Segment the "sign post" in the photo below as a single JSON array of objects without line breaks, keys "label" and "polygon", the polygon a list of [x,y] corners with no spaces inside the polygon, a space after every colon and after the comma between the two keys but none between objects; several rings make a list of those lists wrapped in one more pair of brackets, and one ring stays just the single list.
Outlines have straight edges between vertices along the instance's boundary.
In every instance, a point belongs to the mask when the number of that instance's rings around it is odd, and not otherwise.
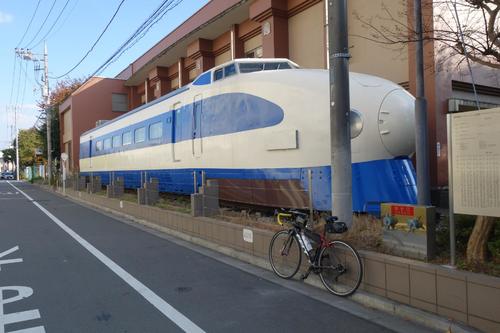
[{"label": "sign post", "polygon": [[62,153],[61,155],[62,165],[63,191],[63,195],[66,195],[66,163],[68,159],[68,154],[66,153]]}]

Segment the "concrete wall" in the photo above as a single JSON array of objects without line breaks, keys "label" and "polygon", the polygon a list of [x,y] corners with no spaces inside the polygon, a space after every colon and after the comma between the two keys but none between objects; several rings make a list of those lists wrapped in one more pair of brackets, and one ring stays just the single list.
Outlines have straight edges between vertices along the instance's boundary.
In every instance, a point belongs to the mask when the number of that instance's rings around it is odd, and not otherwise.
[{"label": "concrete wall", "polygon": [[215,57],[215,66],[222,64],[231,60],[231,51],[227,51]]},{"label": "concrete wall", "polygon": [[[349,44],[353,46],[351,48],[350,71],[376,75],[398,83],[409,81],[409,72],[408,51],[406,47],[380,44],[366,39],[371,37],[373,33],[368,27],[365,27],[357,17],[358,16],[366,20],[372,20],[373,24],[377,26],[390,24],[390,22],[384,22],[376,16],[387,17],[383,12],[384,4],[388,7],[392,13],[406,12],[405,2],[400,0],[352,0],[348,2]],[[405,16],[402,20],[406,20]]]},{"label": "concrete wall", "polygon": [[[368,292],[432,313],[458,321],[487,332],[500,332],[500,279],[484,275],[454,270],[440,266],[368,251],[360,251],[364,267],[364,277],[360,289]],[[220,221],[215,219],[199,217],[195,218],[189,215],[148,206],[142,206],[134,203],[66,189],[67,195],[86,202],[92,205],[143,220],[155,225],[241,252],[249,255],[267,260],[270,240],[275,231],[272,231]],[[253,234],[253,243],[243,241],[243,229],[251,230]]]},{"label": "concrete wall", "polygon": [[304,68],[326,68],[326,40],[325,17],[325,11],[324,2],[320,2],[312,7],[289,18],[288,23],[289,45],[289,58]]}]

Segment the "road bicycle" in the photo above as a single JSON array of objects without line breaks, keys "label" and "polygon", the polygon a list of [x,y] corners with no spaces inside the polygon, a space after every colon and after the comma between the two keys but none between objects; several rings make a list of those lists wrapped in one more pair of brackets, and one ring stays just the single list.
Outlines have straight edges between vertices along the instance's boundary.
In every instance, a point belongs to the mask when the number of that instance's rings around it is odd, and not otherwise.
[{"label": "road bicycle", "polygon": [[275,274],[284,279],[291,279],[300,270],[303,253],[307,259],[310,267],[300,276],[301,280],[306,279],[311,272],[318,274],[322,282],[328,291],[339,296],[348,296],[354,293],[360,285],[363,274],[362,262],[355,248],[345,241],[339,240],[327,240],[326,233],[339,234],[348,231],[345,223],[337,221],[337,217],[333,216],[327,217],[322,235],[307,229],[308,215],[296,210],[288,210],[278,214],[277,218],[279,225],[290,224],[291,228],[279,231],[272,237],[269,248],[269,258],[271,266]]}]

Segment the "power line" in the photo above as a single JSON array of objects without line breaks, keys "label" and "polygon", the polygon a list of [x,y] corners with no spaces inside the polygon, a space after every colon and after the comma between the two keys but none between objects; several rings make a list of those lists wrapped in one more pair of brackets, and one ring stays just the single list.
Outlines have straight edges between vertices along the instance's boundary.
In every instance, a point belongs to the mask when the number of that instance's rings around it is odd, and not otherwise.
[{"label": "power line", "polygon": [[29,43],[27,43],[29,49],[29,46],[37,37],[43,28],[49,17],[57,1],[58,0],[54,0],[50,9],[42,24],[35,35]]},{"label": "power line", "polygon": [[71,15],[77,6],[79,2],[79,0],[76,0],[66,16],[63,20],[61,24],[47,37],[48,39],[52,37],[53,35],[57,34],[71,16]]},{"label": "power line", "polygon": [[33,13],[29,23],[21,39],[17,45],[16,48],[18,48],[20,44],[21,44],[25,37],[28,31],[31,26],[31,25],[39,7],[41,0],[38,0],[35,10]]},{"label": "power line", "polygon": [[[161,4],[136,30],[106,61],[92,74],[91,73],[90,77],[97,75],[107,68],[110,64],[114,62],[126,51],[141,39],[148,30],[162,18],[166,13],[174,8],[184,0],[164,0]],[[144,34],[138,35],[144,32]]]},{"label": "power line", "polygon": [[36,44],[31,47],[32,49],[39,45],[42,41],[46,40],[46,38],[50,33],[59,20],[66,8],[70,1],[71,0],[67,0],[65,4],[61,10],[59,14],[52,25],[47,32]]},{"label": "power line", "polygon": [[[182,1],[183,0],[177,0],[173,5],[164,12],[157,15],[158,18],[153,21],[152,22],[149,26],[147,26],[140,36],[135,39],[132,43],[119,54],[117,58],[118,58],[129,49],[131,48],[144,37],[149,30],[158,22],[171,10],[178,6]],[[117,60],[115,58],[115,60],[113,62]]]},{"label": "power line", "polygon": [[27,71],[28,64],[26,61],[26,68],[23,68],[24,74],[24,85],[22,95],[21,104],[18,106],[23,107],[24,107],[25,94],[26,90],[26,86],[28,79],[27,81],[28,76]]},{"label": "power line", "polygon": [[14,53],[14,60],[12,76],[11,84],[11,88],[10,95],[9,104],[12,104],[13,92],[15,80],[15,76],[16,70],[17,60],[16,53]]},{"label": "power line", "polygon": [[58,79],[63,77],[67,75],[77,68],[86,58],[93,50],[94,48],[100,40],[111,24],[115,18],[119,11],[125,0],[122,0],[119,4],[117,8],[111,18],[108,22],[104,29],[100,34],[89,50],[87,52],[80,60],[79,62],[75,64],[72,68],[65,73],[59,76],[55,77],[49,77],[53,79]]},{"label": "power line", "polygon": [[18,104],[19,96],[20,92],[21,80],[21,71],[22,63],[20,63],[19,66],[19,72],[17,85],[17,89],[15,105],[16,107]]}]

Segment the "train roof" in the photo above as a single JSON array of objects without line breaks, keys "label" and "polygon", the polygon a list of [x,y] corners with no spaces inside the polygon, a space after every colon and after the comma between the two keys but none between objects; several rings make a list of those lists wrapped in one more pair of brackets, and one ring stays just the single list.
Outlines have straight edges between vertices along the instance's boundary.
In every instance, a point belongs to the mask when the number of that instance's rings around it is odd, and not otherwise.
[{"label": "train roof", "polygon": [[190,85],[197,86],[207,85],[217,81],[222,80],[227,77],[239,74],[244,74],[254,72],[273,70],[292,69],[296,69],[300,68],[297,64],[286,58],[243,58],[239,59],[235,59],[217,66],[199,75]]}]

